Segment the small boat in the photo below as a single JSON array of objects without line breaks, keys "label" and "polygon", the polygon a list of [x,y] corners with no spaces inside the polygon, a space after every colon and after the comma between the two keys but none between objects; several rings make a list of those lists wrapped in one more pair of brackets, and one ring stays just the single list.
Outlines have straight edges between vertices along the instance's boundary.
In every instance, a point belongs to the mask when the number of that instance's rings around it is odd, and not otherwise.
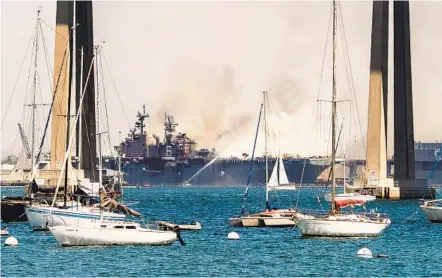
[{"label": "small boat", "polygon": [[7,229],[8,228],[1,228],[0,235],[1,236],[5,236],[9,235],[9,233]]},{"label": "small boat", "polygon": [[91,224],[82,226],[55,226],[49,227],[49,230],[59,244],[63,247],[73,246],[128,245],[149,245],[156,246],[173,244],[175,241],[180,240],[181,244],[185,244],[180,237],[179,228],[175,229],[175,231],[163,231],[144,228],[138,223],[134,222],[118,221],[102,221],[98,220]]},{"label": "small boat", "polygon": [[439,200],[425,201],[420,207],[430,222],[438,223],[442,223],[442,199],[437,199]]},{"label": "small boat", "polygon": [[5,222],[23,222],[28,221],[25,211],[25,206],[29,204],[32,199],[27,197],[19,196],[14,196],[12,197],[2,197],[1,202],[1,220]]},{"label": "small boat", "polygon": [[[425,199],[423,203],[420,207],[430,222],[438,223],[442,223],[442,199],[435,199],[437,200],[425,201]],[[436,169],[438,168],[438,164],[442,159],[442,148],[440,148],[438,152],[436,154],[435,160],[429,177],[427,181],[427,187],[428,189],[435,174]]]},{"label": "small boat", "polygon": [[[297,188],[294,185],[289,183],[285,170],[282,158],[280,157],[277,159],[269,180],[267,177],[268,175],[268,165],[267,161],[268,157],[267,150],[267,139],[268,135],[267,128],[267,119],[266,112],[268,103],[267,92],[263,91],[263,102],[261,106],[252,154],[252,158],[250,163],[248,179],[243,199],[243,205],[240,216],[229,218],[229,222],[232,226],[241,227],[292,227],[296,225],[295,221],[293,219],[298,210],[292,209],[276,209],[271,207],[269,196],[269,191],[273,190],[286,189],[292,190]],[[257,138],[259,130],[261,115],[264,107],[264,120],[265,138],[264,142],[265,146],[265,159],[266,163],[265,170],[266,179],[265,188],[265,211],[251,214],[245,214],[245,204],[249,188]]]},{"label": "small boat", "polygon": [[232,226],[247,227],[292,227],[296,225],[295,221],[293,219],[298,212],[293,209],[275,209],[253,214],[230,218],[229,221]]},{"label": "small boat", "polygon": [[[344,193],[340,194],[336,194],[335,196],[335,200],[337,201],[350,200],[357,200],[365,202],[370,201],[376,200],[376,197],[371,195],[363,195],[359,193]],[[327,201],[331,201],[331,194],[326,194],[323,198]]]},{"label": "small boat", "polygon": [[167,231],[167,230],[172,231],[177,227],[181,228],[179,229],[182,230],[200,230],[201,228],[201,224],[198,222],[193,222],[189,225],[183,224],[176,224],[164,221],[158,221],[157,223],[157,227],[160,229]]},{"label": "small boat", "polygon": [[184,182],[183,184],[182,182],[182,187],[190,187],[191,185],[192,184],[188,182]]}]

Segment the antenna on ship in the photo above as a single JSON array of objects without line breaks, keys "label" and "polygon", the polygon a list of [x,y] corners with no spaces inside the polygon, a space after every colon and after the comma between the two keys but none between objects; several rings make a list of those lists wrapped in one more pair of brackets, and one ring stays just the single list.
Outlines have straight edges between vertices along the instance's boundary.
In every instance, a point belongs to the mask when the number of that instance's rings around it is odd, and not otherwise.
[{"label": "antenna on ship", "polygon": [[141,114],[138,110],[138,112],[137,116],[138,120],[135,125],[136,127],[140,129],[140,134],[144,134],[144,127],[146,126],[144,122],[146,117],[147,119],[149,116],[146,112],[145,105],[143,105],[143,109]]}]

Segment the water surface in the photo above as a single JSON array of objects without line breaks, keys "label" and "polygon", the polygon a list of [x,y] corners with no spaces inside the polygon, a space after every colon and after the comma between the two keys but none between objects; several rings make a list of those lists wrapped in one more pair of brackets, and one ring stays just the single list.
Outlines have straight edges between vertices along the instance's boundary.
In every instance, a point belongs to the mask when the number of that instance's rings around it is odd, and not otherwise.
[{"label": "water surface", "polygon": [[[367,207],[388,213],[393,223],[378,239],[303,239],[295,228],[234,228],[229,225],[228,218],[240,212],[244,187],[170,187],[126,188],[124,201],[139,202],[132,207],[143,214],[146,221],[164,220],[177,223],[188,223],[198,220],[202,225],[202,231],[182,231],[182,236],[188,245],[180,246],[178,242],[171,246],[159,247],[132,246],[61,248],[48,232],[32,232],[27,222],[8,225],[9,232],[19,240],[19,247],[1,247],[1,276],[273,276],[442,276],[442,224],[430,224],[418,207],[419,201],[371,201]],[[314,209],[327,208],[328,204],[323,199],[324,189],[302,189],[290,192],[280,192],[272,197],[274,206],[283,207],[296,206]],[[251,188],[246,208],[250,211],[262,210],[264,206],[264,188]],[[374,254],[387,254],[388,258],[361,259],[355,256],[361,246],[368,246]],[[227,241],[227,235],[231,230],[240,233],[240,241]],[[2,189],[2,196],[20,194],[24,189]]]}]

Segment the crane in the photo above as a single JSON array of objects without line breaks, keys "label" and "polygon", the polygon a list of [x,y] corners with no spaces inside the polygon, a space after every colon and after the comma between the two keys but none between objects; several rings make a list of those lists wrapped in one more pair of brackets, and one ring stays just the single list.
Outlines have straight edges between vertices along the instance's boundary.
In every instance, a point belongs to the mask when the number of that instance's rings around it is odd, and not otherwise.
[{"label": "crane", "polygon": [[24,151],[25,150],[27,157],[27,158],[31,158],[32,156],[28,141],[26,134],[25,134],[23,129],[20,124],[19,122],[18,125],[22,141],[23,147]]}]

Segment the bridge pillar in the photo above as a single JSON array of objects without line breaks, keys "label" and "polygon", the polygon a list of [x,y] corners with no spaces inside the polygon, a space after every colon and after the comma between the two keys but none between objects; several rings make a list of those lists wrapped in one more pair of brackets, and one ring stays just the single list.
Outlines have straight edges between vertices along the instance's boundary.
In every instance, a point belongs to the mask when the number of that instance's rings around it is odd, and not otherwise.
[{"label": "bridge pillar", "polygon": [[395,178],[402,180],[413,180],[415,176],[414,137],[413,124],[413,110],[412,87],[411,59],[410,48],[410,30],[409,5],[409,1],[394,1],[394,134]]},{"label": "bridge pillar", "polygon": [[[386,167],[387,127],[388,87],[388,34],[389,12],[389,1],[373,1],[372,31],[371,46],[370,76],[369,87],[369,99],[366,154],[366,173],[367,185],[372,186],[377,186],[384,185],[387,181]],[[392,180],[387,183],[392,184]]]}]

